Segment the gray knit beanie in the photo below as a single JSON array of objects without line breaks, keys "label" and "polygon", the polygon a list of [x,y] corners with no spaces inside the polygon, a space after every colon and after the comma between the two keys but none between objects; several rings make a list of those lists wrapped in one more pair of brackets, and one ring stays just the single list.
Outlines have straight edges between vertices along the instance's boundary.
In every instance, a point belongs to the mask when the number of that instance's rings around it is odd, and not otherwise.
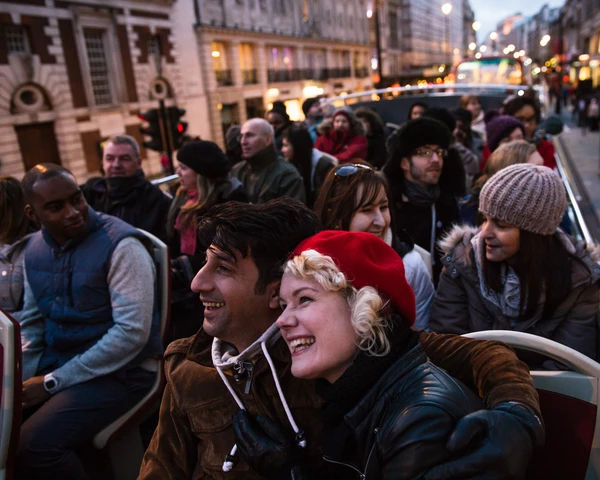
[{"label": "gray knit beanie", "polygon": [[516,164],[503,169],[494,174],[484,185],[480,193],[479,204],[479,210],[484,214],[515,226],[523,230],[538,234],[547,235],[553,234],[560,223],[566,207],[566,196],[564,187],[559,177],[550,168],[528,164]]}]

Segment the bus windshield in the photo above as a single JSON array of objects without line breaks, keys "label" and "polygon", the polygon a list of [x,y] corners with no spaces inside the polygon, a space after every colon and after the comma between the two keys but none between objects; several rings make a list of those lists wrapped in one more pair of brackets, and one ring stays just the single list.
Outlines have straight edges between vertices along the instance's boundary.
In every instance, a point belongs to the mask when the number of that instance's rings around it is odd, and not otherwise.
[{"label": "bus windshield", "polygon": [[456,83],[465,84],[465,83],[488,84],[501,84],[520,85],[523,81],[523,74],[521,64],[518,60],[504,57],[495,57],[491,58],[487,58],[468,60],[460,62],[456,68]]}]

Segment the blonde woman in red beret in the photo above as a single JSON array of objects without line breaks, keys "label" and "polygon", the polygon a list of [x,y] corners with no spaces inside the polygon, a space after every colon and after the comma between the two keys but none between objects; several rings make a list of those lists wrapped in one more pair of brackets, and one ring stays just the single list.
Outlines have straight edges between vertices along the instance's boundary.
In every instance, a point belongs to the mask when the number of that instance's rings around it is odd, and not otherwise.
[{"label": "blonde woman in red beret", "polygon": [[[317,393],[324,399],[323,416],[325,423],[322,455],[330,470],[330,478],[418,479],[432,467],[451,459],[446,443],[458,419],[481,407],[481,401],[463,385],[429,362],[418,340],[418,333],[410,329],[415,317],[414,296],[405,278],[402,259],[390,246],[374,235],[363,232],[323,231],[303,241],[294,251],[284,270],[280,291],[281,314],[276,323],[291,353],[291,373],[298,378],[317,379]],[[243,432],[237,437],[238,445],[245,443]]]}]

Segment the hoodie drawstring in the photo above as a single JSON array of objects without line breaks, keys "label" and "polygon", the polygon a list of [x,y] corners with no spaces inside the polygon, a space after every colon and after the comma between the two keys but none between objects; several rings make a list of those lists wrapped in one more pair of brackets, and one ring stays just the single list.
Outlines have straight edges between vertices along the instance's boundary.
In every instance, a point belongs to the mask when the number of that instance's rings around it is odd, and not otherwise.
[{"label": "hoodie drawstring", "polygon": [[303,431],[299,429],[293,417],[280,385],[275,367],[269,354],[264,340],[261,344],[262,350],[271,370],[274,381],[281,401],[287,416],[289,422],[296,435],[295,438],[297,445],[303,448],[306,447],[306,439]]},{"label": "hoodie drawstring", "polygon": [[[298,446],[302,448],[306,448],[306,438],[303,430],[299,429],[294,419],[285,397],[279,381],[275,367],[266,347],[266,341],[262,341],[260,344],[264,355],[269,365],[276,388],[287,417],[290,424],[295,433],[295,440]],[[222,371],[220,367],[216,365],[216,370],[233,398],[240,409],[246,410],[242,401],[233,388],[226,376]],[[232,470],[234,464],[233,459],[237,451],[237,445],[234,444],[229,454],[227,454],[223,463],[222,468],[222,472],[228,472]]]}]

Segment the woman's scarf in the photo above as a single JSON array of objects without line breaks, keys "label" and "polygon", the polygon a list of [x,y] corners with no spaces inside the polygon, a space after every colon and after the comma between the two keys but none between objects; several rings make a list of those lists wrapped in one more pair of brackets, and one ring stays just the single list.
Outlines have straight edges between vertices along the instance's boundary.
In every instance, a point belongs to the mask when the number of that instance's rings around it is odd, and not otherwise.
[{"label": "woman's scarf", "polygon": [[[196,247],[197,237],[196,232],[197,224],[197,220],[195,216],[192,217],[191,221],[187,222],[185,226],[183,226],[183,216],[184,212],[180,211],[177,216],[175,224],[175,228],[180,234],[180,253],[188,255],[194,255],[196,252]],[[198,199],[198,190],[192,190],[187,192],[187,199],[183,207],[194,204]]]},{"label": "woman's scarf", "polygon": [[521,296],[519,279],[514,269],[505,262],[501,263],[501,282],[504,287],[502,292],[498,292],[490,288],[485,282],[482,265],[483,265],[483,255],[485,255],[485,247],[483,238],[481,238],[481,232],[479,232],[470,240],[473,248],[480,288],[481,293],[484,298],[499,308],[505,316],[515,318],[519,316],[520,310],[520,302]]}]

